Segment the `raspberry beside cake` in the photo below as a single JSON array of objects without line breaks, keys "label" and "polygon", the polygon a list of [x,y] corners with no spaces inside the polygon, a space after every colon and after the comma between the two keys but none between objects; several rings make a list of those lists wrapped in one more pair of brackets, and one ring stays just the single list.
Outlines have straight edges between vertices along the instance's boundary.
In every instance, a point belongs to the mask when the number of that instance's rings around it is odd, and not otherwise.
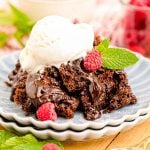
[{"label": "raspberry beside cake", "polygon": [[[32,113],[37,113],[37,118],[43,121],[38,115],[37,111],[40,109],[40,114],[47,114],[49,119],[44,119],[54,121],[56,117],[52,117],[53,112],[47,112],[50,111],[54,111],[59,116],[67,118],[73,118],[75,111],[82,111],[86,120],[94,120],[100,117],[103,112],[111,112],[127,105],[136,103],[137,99],[132,92],[131,88],[128,83],[127,75],[121,68],[112,69],[109,64],[106,68],[107,62],[103,64],[103,57],[104,51],[100,53],[94,49],[100,44],[100,41],[94,42],[94,32],[92,32],[91,28],[85,24],[73,24],[61,17],[54,16],[50,16],[37,23],[32,32],[29,40],[18,61],[14,70],[10,73],[9,78],[12,88],[12,93],[11,100],[23,107],[21,108],[29,114]],[[46,26],[49,33],[40,34],[38,27],[41,26],[40,30],[45,30]],[[46,36],[44,37],[45,34],[55,34],[54,30],[57,30],[56,36],[54,35],[49,35],[51,39]],[[67,35],[63,35],[61,31],[65,28]],[[36,36],[40,36],[43,41],[41,42]],[[35,48],[38,48],[38,44],[41,49],[37,50],[37,55]],[[75,33],[72,32],[72,27],[77,32]],[[48,49],[49,50],[54,52],[54,56],[51,51],[49,55]],[[64,46],[62,49],[61,41],[62,40]],[[35,43],[30,43],[35,42],[40,42],[43,44]],[[48,28],[52,27],[53,30],[49,30]],[[102,44],[99,48],[104,48]],[[66,38],[66,36],[71,36],[70,38]],[[69,48],[74,46],[73,50]],[[73,51],[77,49],[77,53]],[[60,41],[57,44],[56,40]],[[46,106],[43,104],[50,104]],[[57,50],[60,51],[56,54]],[[68,39],[68,45],[66,45]],[[30,50],[34,48],[34,51]],[[64,54],[60,50],[63,50]],[[35,36],[35,31],[37,35]],[[49,56],[46,56],[47,53]],[[74,40],[76,40],[74,44]],[[48,109],[44,110],[44,108]]]}]

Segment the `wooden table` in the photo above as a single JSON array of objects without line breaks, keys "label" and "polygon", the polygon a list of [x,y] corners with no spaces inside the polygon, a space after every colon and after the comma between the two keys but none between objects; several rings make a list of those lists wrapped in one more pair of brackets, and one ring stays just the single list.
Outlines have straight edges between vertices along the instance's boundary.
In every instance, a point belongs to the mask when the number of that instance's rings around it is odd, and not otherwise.
[{"label": "wooden table", "polygon": [[[131,146],[137,144],[141,141],[148,136],[150,136],[150,119],[132,128],[127,131],[120,133],[117,134],[106,138],[90,141],[82,142],[65,142],[61,143],[64,145],[65,150],[112,150],[110,149],[118,147]],[[0,127],[0,129],[5,129],[1,127]],[[150,150],[150,147],[147,149]]]},{"label": "wooden table", "polygon": [[[113,136],[111,136],[107,138],[91,141],[83,142],[64,142],[63,144],[65,148],[65,150],[112,150],[110,149],[118,147],[122,147],[127,146],[125,147],[131,146],[137,144],[148,136],[150,136],[150,119],[132,128],[127,131],[120,133],[117,134]],[[148,150],[150,150],[150,147],[148,147]]]}]

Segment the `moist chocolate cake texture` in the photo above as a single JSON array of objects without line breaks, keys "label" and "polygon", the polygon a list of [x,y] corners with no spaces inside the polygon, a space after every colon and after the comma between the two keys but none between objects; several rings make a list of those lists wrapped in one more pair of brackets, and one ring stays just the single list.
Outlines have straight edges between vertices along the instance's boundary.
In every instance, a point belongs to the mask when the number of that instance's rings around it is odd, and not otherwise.
[{"label": "moist chocolate cake texture", "polygon": [[83,112],[84,116],[87,120],[94,120],[100,117],[103,112],[111,112],[129,104],[134,104],[137,100],[132,91],[129,85],[126,73],[122,70],[113,70],[107,69],[102,67],[94,72],[88,72],[84,70],[83,63],[83,57],[73,61],[68,61],[68,64],[63,64],[58,68],[51,66],[47,66],[41,71],[34,74],[30,74],[22,70],[19,62],[17,63],[15,68],[9,76],[9,78],[12,88],[12,93],[11,100],[16,103],[21,105],[23,110],[29,113],[35,113],[40,105],[46,102],[50,102],[54,103],[57,114],[66,118],[72,118],[76,110]]}]

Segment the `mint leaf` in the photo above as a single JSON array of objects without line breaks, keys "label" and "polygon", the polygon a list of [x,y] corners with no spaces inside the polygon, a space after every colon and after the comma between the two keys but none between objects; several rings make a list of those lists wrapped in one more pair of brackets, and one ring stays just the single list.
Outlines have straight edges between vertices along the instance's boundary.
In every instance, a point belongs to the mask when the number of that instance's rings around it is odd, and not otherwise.
[{"label": "mint leaf", "polygon": [[[16,28],[16,33],[14,33],[14,37],[18,42],[19,44],[20,42],[20,46],[21,44],[23,48],[24,46],[24,45],[22,41],[23,36],[29,35],[35,22],[33,21],[23,12],[7,1],[8,4],[10,8],[10,11],[8,11],[0,9],[0,25],[4,25],[13,26]],[[2,46],[5,44],[0,44],[0,46]]]},{"label": "mint leaf", "polygon": [[6,43],[8,39],[8,35],[5,33],[1,32],[0,35],[0,47],[4,46]]},{"label": "mint leaf", "polygon": [[[59,146],[60,150],[64,150],[64,149],[60,142],[56,140],[47,140],[45,141],[41,142],[43,141],[39,142],[32,142],[18,145],[12,148],[11,150],[41,150],[44,145],[48,143],[52,143],[58,145],[58,148]],[[3,150],[5,150],[4,148]]]},{"label": "mint leaf", "polygon": [[137,56],[133,53],[125,49],[117,48],[108,48],[104,50],[101,53],[103,65],[103,67],[110,69],[123,69],[136,63],[138,60]]},{"label": "mint leaf", "polygon": [[6,150],[11,149],[19,145],[29,143],[37,142],[37,140],[33,135],[29,134],[21,137],[16,137],[18,136],[10,138],[9,139],[4,142],[6,143],[2,143],[0,147],[1,150]]},{"label": "mint leaf", "polygon": [[[41,150],[44,145],[48,143],[47,142],[32,142],[34,143],[29,143],[18,145],[11,149],[12,150]],[[63,150],[63,146],[62,149],[59,145],[58,148],[59,146],[59,150]],[[51,142],[50,142],[49,143],[53,143]]]},{"label": "mint leaf", "polygon": [[16,32],[14,33],[14,37],[23,48],[24,46],[24,45],[22,41],[23,36],[28,35],[29,35],[35,22],[32,21],[28,16],[29,15],[27,15],[16,7],[10,3],[8,1],[9,8],[10,6],[11,14],[11,21],[16,28]]},{"label": "mint leaf", "polygon": [[97,45],[96,50],[98,50],[100,52],[108,48],[110,43],[109,39],[106,39],[102,40],[98,46]]},{"label": "mint leaf", "polygon": [[34,24],[28,16],[23,12],[17,8],[13,5],[9,3],[9,5],[13,14],[15,25],[19,31],[25,34],[29,34]]},{"label": "mint leaf", "polygon": [[16,31],[16,34],[15,32],[14,36],[21,46],[24,47],[25,46],[21,39],[22,39],[22,38],[24,34],[25,33],[19,32],[21,31]]},{"label": "mint leaf", "polygon": [[12,150],[41,150],[42,148],[45,144],[46,143],[40,142],[35,142],[31,143],[27,143],[18,145],[11,149]]},{"label": "mint leaf", "polygon": [[109,39],[105,39],[101,41],[100,45],[102,45],[106,48],[108,48],[110,44],[110,40]]},{"label": "mint leaf", "polygon": [[17,136],[15,134],[5,130],[0,130],[0,145],[10,138]]},{"label": "mint leaf", "polygon": [[5,25],[9,26],[13,25],[14,21],[13,23],[13,18],[11,14],[9,14],[11,13],[6,11],[6,10],[0,10],[0,25]]},{"label": "mint leaf", "polygon": [[0,133],[0,150],[10,150],[8,149],[15,150],[41,150],[44,145],[48,143],[52,143],[58,145],[58,148],[59,146],[60,150],[64,150],[64,149],[60,142],[54,139],[51,140],[39,141],[32,135],[30,134],[23,136],[14,136],[16,135],[7,131],[3,131],[3,129]]},{"label": "mint leaf", "polygon": [[21,19],[27,21],[29,21],[30,20],[28,16],[20,10],[10,3],[8,3],[10,7],[12,12],[13,12],[15,18],[17,19]]},{"label": "mint leaf", "polygon": [[102,41],[101,42],[96,48],[96,50],[100,52],[102,59],[102,66],[109,69],[123,69],[136,63],[138,60],[137,56],[131,52],[125,49],[117,48],[109,48],[110,41],[108,40],[110,39],[106,39]]}]

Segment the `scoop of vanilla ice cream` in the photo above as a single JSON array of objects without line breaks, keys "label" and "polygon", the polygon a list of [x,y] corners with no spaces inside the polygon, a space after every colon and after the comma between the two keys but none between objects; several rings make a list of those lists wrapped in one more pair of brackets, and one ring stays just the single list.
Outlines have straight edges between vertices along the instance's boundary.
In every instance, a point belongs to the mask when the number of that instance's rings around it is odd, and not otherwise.
[{"label": "scoop of vanilla ice cream", "polygon": [[19,59],[20,59],[21,66],[23,70],[30,71],[36,71],[40,70],[43,66],[48,65],[53,65],[59,67],[60,63],[65,63],[69,60],[73,60],[85,56],[87,52],[93,48],[94,34],[94,32],[91,26],[87,24],[82,23],[80,24],[74,24],[69,20],[65,18],[58,16],[48,16],[37,22],[35,26],[33,28],[30,36],[25,47],[22,51]]}]

